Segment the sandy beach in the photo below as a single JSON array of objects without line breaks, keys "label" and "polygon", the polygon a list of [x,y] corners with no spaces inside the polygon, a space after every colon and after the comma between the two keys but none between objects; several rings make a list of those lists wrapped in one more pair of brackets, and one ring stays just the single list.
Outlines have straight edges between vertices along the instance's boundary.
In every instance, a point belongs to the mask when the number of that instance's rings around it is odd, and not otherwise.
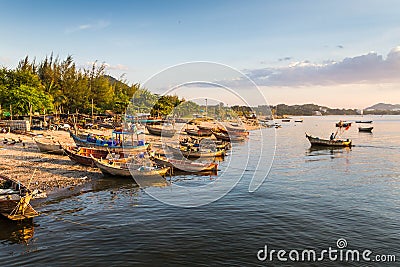
[{"label": "sandy beach", "polygon": [[[60,190],[67,189],[72,191],[75,186],[81,185],[102,176],[101,172],[98,169],[80,165],[72,161],[65,155],[57,155],[40,152],[34,141],[32,136],[9,133],[2,133],[0,136],[1,143],[0,144],[0,174],[4,175],[19,181],[34,190],[36,189],[43,193],[49,195]],[[176,135],[172,138],[164,137],[161,139],[159,137],[146,134],[141,136],[145,141],[151,143],[152,148],[157,152],[161,152],[162,148],[162,143],[177,143],[179,138],[186,136],[185,134],[180,134]],[[66,131],[33,131],[34,135],[52,136],[55,141],[63,145],[75,145],[73,140]],[[111,130],[89,130],[93,133],[111,136]],[[16,140],[21,139],[23,142],[10,145],[3,142],[5,139],[10,140]],[[249,130],[254,130],[259,128],[259,126],[244,124],[244,127]]]}]

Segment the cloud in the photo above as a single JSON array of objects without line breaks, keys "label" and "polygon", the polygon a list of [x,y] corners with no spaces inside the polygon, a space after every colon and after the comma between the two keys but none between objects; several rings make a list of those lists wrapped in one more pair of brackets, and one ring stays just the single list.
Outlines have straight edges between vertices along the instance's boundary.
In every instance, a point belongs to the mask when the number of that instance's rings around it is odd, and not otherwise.
[{"label": "cloud", "polygon": [[105,20],[98,20],[91,23],[78,25],[79,26],[70,27],[65,30],[66,33],[71,33],[88,30],[96,30],[103,29],[109,26],[110,24],[110,22]]},{"label": "cloud", "polygon": [[112,65],[108,63],[104,62],[100,62],[96,61],[97,62],[87,62],[83,65],[80,67],[87,68],[92,68],[92,67],[94,63],[96,67],[103,65],[105,66],[105,69],[112,70],[118,70],[125,71],[129,70],[128,66],[121,64]]},{"label": "cloud", "polygon": [[253,69],[243,70],[257,85],[275,86],[273,85],[284,86],[326,85],[361,83],[377,84],[380,83],[393,83],[400,82],[400,45],[390,51],[386,58],[374,52],[358,56],[345,58],[341,61],[326,60],[322,63],[318,64],[307,61],[293,62],[284,67]]},{"label": "cloud", "polygon": [[105,64],[107,69],[113,70],[117,70],[126,71],[130,69],[126,66],[122,64],[111,65],[106,63]]},{"label": "cloud", "polygon": [[282,58],[279,58],[278,61],[289,61],[293,58],[291,57],[286,57]]}]

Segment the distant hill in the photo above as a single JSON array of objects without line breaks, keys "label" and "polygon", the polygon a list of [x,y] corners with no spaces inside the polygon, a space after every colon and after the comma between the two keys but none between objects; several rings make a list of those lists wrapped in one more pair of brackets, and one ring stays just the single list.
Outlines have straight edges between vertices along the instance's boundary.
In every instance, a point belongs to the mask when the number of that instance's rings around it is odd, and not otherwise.
[{"label": "distant hill", "polygon": [[382,110],[391,111],[400,110],[400,104],[393,104],[379,103],[365,109],[368,110]]}]

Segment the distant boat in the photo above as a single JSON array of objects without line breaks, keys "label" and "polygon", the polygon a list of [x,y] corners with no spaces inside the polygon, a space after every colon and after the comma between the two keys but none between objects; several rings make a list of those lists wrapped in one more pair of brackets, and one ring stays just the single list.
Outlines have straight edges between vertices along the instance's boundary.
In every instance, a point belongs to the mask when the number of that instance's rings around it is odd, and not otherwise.
[{"label": "distant boat", "polygon": [[283,119],[280,121],[285,122],[290,122],[292,120],[290,119]]},{"label": "distant boat", "polygon": [[372,132],[372,131],[374,127],[358,127],[359,132]]},{"label": "distant boat", "polygon": [[336,127],[350,127],[351,126],[351,122],[341,121],[337,123],[336,122]]},{"label": "distant boat", "polygon": [[35,142],[40,151],[44,153],[49,153],[62,155],[63,153],[64,152],[60,143],[53,140],[53,138],[39,137],[34,137],[33,139]]},{"label": "distant boat", "polygon": [[303,119],[296,119],[295,122],[302,123],[303,121]]},{"label": "distant boat", "polygon": [[1,214],[9,219],[17,221],[22,220],[29,219],[35,217],[39,215],[33,208],[29,203],[33,196],[29,189],[23,185],[19,182],[7,177],[0,175],[0,214]]},{"label": "distant boat", "polygon": [[368,121],[354,121],[357,123],[369,123],[369,124],[373,122],[374,121],[370,120]]},{"label": "distant boat", "polygon": [[309,135],[306,132],[306,137],[309,141],[311,144],[311,146],[318,146],[337,147],[351,147],[352,145],[352,141],[348,139],[346,140],[341,140],[337,139],[331,140],[327,139],[323,139]]},{"label": "distant boat", "polygon": [[167,137],[171,137],[175,135],[176,131],[175,129],[171,129],[166,127],[160,126],[154,126],[146,125],[146,127],[149,133],[153,135]]}]

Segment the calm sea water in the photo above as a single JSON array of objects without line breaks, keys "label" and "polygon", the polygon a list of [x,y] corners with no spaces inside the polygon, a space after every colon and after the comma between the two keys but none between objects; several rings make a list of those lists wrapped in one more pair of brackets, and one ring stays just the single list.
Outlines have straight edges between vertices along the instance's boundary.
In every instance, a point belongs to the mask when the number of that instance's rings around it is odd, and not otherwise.
[{"label": "calm sea water", "polygon": [[[0,252],[1,266],[109,266],[135,265],[140,266],[261,266],[292,265],[344,266],[344,262],[325,261],[317,263],[282,263],[275,258],[273,262],[262,262],[257,259],[257,252],[266,245],[271,249],[297,250],[312,249],[320,251],[329,247],[337,248],[336,241],[340,238],[346,238],[348,249],[371,250],[375,254],[395,254],[399,263],[400,255],[400,117],[392,116],[330,117],[304,117],[304,123],[282,123],[282,129],[263,129],[264,136],[269,142],[276,131],[276,154],[269,176],[255,193],[248,193],[252,170],[235,169],[236,163],[246,160],[241,148],[244,144],[237,146],[221,165],[222,170],[232,159],[230,175],[243,177],[232,191],[217,201],[205,206],[194,208],[175,207],[159,202],[134,185],[131,181],[108,179],[102,179],[95,182],[88,191],[75,196],[40,204],[38,208],[42,215],[34,219],[33,223],[16,224],[0,219]],[[328,137],[335,128],[334,123],[344,118],[348,121],[373,119],[374,133],[359,133],[355,124],[344,134],[356,144],[352,149],[326,149],[312,150],[305,136],[305,132],[322,137]],[[192,186],[207,184],[219,177],[210,176],[173,177],[176,184]],[[372,263],[354,262],[348,266],[366,266]],[[387,263],[382,266],[396,266],[396,263]],[[157,190],[171,190],[167,187]]]}]

